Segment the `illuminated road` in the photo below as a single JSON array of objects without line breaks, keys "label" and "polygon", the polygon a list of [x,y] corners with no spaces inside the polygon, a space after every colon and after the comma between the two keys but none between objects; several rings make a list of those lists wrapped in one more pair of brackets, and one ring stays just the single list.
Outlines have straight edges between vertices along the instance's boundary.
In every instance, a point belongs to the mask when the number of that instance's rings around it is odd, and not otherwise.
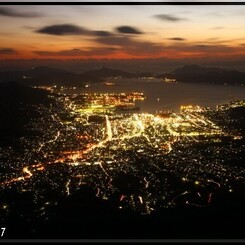
[{"label": "illuminated road", "polygon": [[67,182],[65,188],[66,186],[66,191],[67,195],[70,195],[70,190],[69,186],[71,181],[70,178]]},{"label": "illuminated road", "polygon": [[108,136],[106,140],[107,141],[113,140],[112,139],[112,134],[111,123],[108,117],[108,115],[105,116],[106,120],[107,133],[107,137]]},{"label": "illuminated road", "polygon": [[53,143],[58,140],[58,139],[60,135],[60,131],[58,131],[55,137],[53,138],[55,139],[52,139],[41,144],[42,145],[38,148],[37,152],[40,152],[41,150],[46,144]]},{"label": "illuminated road", "polygon": [[28,175],[24,178],[31,178],[33,175],[31,172],[28,168],[29,167],[24,167],[23,169],[23,173],[27,174]]},{"label": "illuminated road", "polygon": [[146,177],[143,178],[145,182],[145,188],[148,188],[149,184],[149,181],[146,180]]},{"label": "illuminated road", "polygon": [[176,205],[175,201],[178,197],[183,196],[191,192],[188,191],[186,191],[182,193],[173,198],[172,201],[173,204]]}]

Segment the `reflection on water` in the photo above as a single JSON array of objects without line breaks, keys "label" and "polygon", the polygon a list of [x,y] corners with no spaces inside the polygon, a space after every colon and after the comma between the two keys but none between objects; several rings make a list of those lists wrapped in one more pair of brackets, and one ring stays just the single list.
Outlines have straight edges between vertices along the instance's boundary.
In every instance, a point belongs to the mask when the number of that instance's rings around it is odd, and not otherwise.
[{"label": "reflection on water", "polygon": [[165,110],[170,109],[175,111],[179,110],[180,105],[186,105],[191,104],[203,106],[209,106],[213,108],[218,104],[223,104],[235,99],[245,99],[245,88],[243,87],[230,86],[216,85],[202,84],[172,83],[165,83],[158,79],[153,79],[149,80],[145,79],[116,79],[111,81],[116,83],[116,86],[107,86],[103,84],[91,84],[91,86],[75,91],[78,93],[93,92],[104,93],[109,92],[107,93],[132,92],[143,92],[147,98],[145,101],[141,101],[136,103],[137,106],[140,106],[142,112],[154,113],[158,110]]}]

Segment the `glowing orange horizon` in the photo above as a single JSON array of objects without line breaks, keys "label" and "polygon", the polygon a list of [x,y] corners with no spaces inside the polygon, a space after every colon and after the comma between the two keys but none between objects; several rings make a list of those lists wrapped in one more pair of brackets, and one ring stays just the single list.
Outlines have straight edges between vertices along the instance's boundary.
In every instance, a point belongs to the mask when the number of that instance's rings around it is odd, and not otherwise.
[{"label": "glowing orange horizon", "polygon": [[[150,59],[165,58],[177,60],[179,59],[200,58],[207,58],[214,57],[210,54],[209,54],[202,52],[177,52],[173,53],[169,52],[164,52],[166,53],[160,53],[157,55],[132,55],[123,53],[119,53],[111,55],[94,55],[89,57],[85,56],[57,56],[59,55],[42,56],[27,54],[14,54],[10,56],[11,55],[2,55],[0,56],[0,60],[56,60],[61,60],[59,61],[65,60],[69,61],[70,60],[128,60],[133,59],[131,60],[140,59],[138,60],[145,59]],[[227,54],[228,53],[223,53],[219,52],[215,53],[215,58],[217,59],[222,58],[230,58],[235,57],[236,59],[241,58],[243,58],[245,54],[245,51],[244,51],[236,50],[238,51],[231,52]]]},{"label": "glowing orange horizon", "polygon": [[[160,58],[180,59],[189,58],[213,58],[222,59],[230,57],[242,58],[245,54],[244,48],[245,44],[244,39],[243,17],[242,10],[245,6],[211,6],[203,6],[199,8],[188,6],[178,6],[149,6],[145,7],[131,6],[69,6],[40,6],[28,5],[24,6],[12,5],[5,6],[1,4],[0,8],[4,8],[3,14],[0,13],[1,28],[0,39],[0,60],[26,60],[31,59],[44,60],[48,59],[55,60],[88,60],[92,59],[101,60],[107,59],[112,60],[137,59]],[[85,8],[87,14],[80,15]]]}]

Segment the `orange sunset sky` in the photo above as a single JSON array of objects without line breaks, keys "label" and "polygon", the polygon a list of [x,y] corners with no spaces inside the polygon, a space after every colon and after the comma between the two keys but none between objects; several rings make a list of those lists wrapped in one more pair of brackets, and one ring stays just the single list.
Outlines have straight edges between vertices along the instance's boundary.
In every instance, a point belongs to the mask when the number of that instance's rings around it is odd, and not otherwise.
[{"label": "orange sunset sky", "polygon": [[233,5],[229,6],[215,5],[200,6],[196,5],[145,5],[114,5],[65,5],[50,6],[44,5],[37,6],[33,5],[0,5],[0,60],[11,59],[102,59],[159,58],[164,57],[173,59],[194,58],[208,58],[216,57],[222,59],[241,59],[245,54],[245,5]]}]

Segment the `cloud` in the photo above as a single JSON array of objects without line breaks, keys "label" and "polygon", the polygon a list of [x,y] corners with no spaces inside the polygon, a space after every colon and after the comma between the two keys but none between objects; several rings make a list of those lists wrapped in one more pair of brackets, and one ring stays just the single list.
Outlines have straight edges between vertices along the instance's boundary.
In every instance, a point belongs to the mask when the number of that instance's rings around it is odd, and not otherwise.
[{"label": "cloud", "polygon": [[98,30],[94,30],[96,31],[86,29],[86,28],[71,24],[60,24],[58,25],[54,25],[46,26],[42,28],[35,31],[35,32],[43,34],[63,36],[66,35],[86,35],[100,37],[105,37],[110,36],[113,34],[107,31]]},{"label": "cloud", "polygon": [[178,37],[174,37],[172,38],[168,38],[169,40],[178,41],[185,41],[187,39],[179,37]]},{"label": "cloud", "polygon": [[87,32],[88,31],[83,28],[75,25],[69,24],[63,24],[59,25],[52,25],[44,27],[36,31],[36,32],[44,34],[55,35],[83,35],[87,33]]},{"label": "cloud", "polygon": [[[194,43],[192,44],[188,44],[184,42],[182,45],[178,45],[177,43],[173,45],[169,45],[165,46],[164,43],[155,43],[147,41],[140,41],[135,38],[133,38],[126,36],[114,36],[110,37],[101,37],[93,40],[100,44],[107,45],[110,47],[116,47],[123,53],[134,56],[147,56],[158,55],[156,56],[163,55],[173,55],[177,57],[183,55],[208,55],[216,53],[224,54],[227,53],[233,53],[236,49],[226,45],[214,45],[206,43],[202,43],[198,44]],[[183,41],[186,39],[179,37],[173,37],[172,39],[175,41]]]},{"label": "cloud", "polygon": [[194,48],[210,48],[214,46],[203,44],[199,44],[201,45],[193,45]]},{"label": "cloud", "polygon": [[104,37],[110,36],[113,34],[107,31],[90,31],[88,34],[95,36],[101,37],[99,36]]},{"label": "cloud", "polygon": [[34,12],[21,12],[13,9],[2,7],[0,7],[0,16],[13,17],[26,18],[41,17],[44,16],[40,13]]},{"label": "cloud", "polygon": [[139,55],[139,56],[143,55],[147,55],[158,54],[163,51],[164,47],[164,46],[159,44],[146,41],[138,41],[129,37],[125,36],[114,36],[110,37],[101,37],[94,40],[100,44],[112,46],[119,48],[124,53],[131,55]]},{"label": "cloud", "polygon": [[165,21],[176,22],[185,20],[187,19],[177,17],[172,15],[166,14],[160,14],[152,16],[154,17],[161,20]]},{"label": "cloud", "polygon": [[77,48],[67,50],[55,51],[33,51],[33,53],[34,53],[41,56],[75,56],[73,57],[80,56],[98,56],[111,54],[117,50],[118,49],[112,48],[102,48],[92,47],[90,48],[85,50]]},{"label": "cloud", "polygon": [[120,33],[127,34],[140,34],[144,33],[135,28],[130,26],[120,26],[115,29]]},{"label": "cloud", "polygon": [[109,37],[105,38],[103,37],[95,39],[98,43],[109,45],[122,46],[130,46],[136,43],[134,42],[136,41],[131,41],[133,40],[128,37],[114,36],[113,37]]},{"label": "cloud", "polygon": [[225,28],[221,26],[219,26],[210,28],[212,30],[220,30]]},{"label": "cloud", "polygon": [[224,45],[220,45],[202,44],[192,44],[194,45],[190,45],[172,46],[172,48],[181,52],[199,52],[208,54],[212,54],[209,52],[216,53],[228,53],[236,51],[236,50],[237,49],[230,46]]},{"label": "cloud", "polygon": [[10,55],[18,53],[15,49],[9,48],[0,48],[0,54],[5,55]]}]

